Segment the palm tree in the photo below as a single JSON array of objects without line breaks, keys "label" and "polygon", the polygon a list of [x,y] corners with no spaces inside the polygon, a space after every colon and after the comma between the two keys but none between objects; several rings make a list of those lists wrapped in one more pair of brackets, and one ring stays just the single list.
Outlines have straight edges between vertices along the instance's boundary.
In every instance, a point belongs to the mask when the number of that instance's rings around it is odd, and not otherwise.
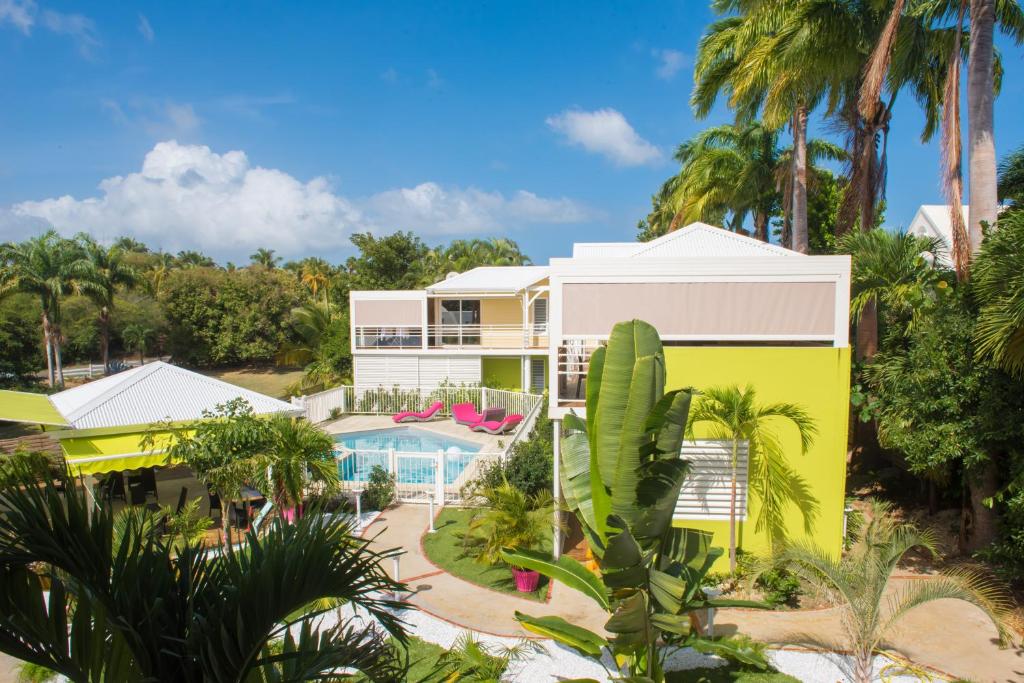
[{"label": "palm tree", "polygon": [[463,632],[457,638],[450,649],[444,652],[438,659],[439,673],[445,683],[500,683],[511,665],[526,657],[539,651],[538,645],[526,640],[514,645],[490,645],[483,643],[470,632]]},{"label": "palm tree", "polygon": [[324,259],[312,257],[303,260],[299,267],[299,278],[302,284],[309,288],[312,295],[315,300],[319,292],[323,290],[325,302],[329,297],[329,289],[332,272],[332,268]]},{"label": "palm tree", "polygon": [[918,547],[935,554],[936,542],[931,530],[919,531],[914,526],[895,523],[886,507],[876,504],[868,521],[855,533],[852,548],[842,558],[803,542],[788,545],[766,566],[783,566],[813,585],[821,586],[838,595],[844,615],[842,622],[845,633],[845,643],[825,643],[811,635],[805,637],[807,644],[822,645],[832,650],[846,650],[852,653],[850,677],[857,683],[869,683],[874,680],[872,669],[873,656],[882,650],[902,617],[915,608],[936,600],[952,599],[965,601],[978,607],[997,629],[1001,640],[1009,642],[1012,633],[1005,621],[1011,613],[1012,602],[996,584],[977,571],[961,568],[946,571],[938,576],[910,582],[900,589],[889,590],[893,574],[908,551]]},{"label": "palm tree", "polygon": [[1017,377],[1024,377],[1024,251],[1020,248],[1024,241],[1024,210],[1011,210],[1000,220],[999,230],[990,232],[984,241],[974,265],[973,290],[981,306],[975,331],[976,358],[991,361]]},{"label": "palm tree", "polygon": [[64,382],[62,359],[61,306],[63,298],[74,289],[71,265],[78,259],[78,248],[76,244],[59,236],[55,231],[51,230],[39,236],[20,243],[7,243],[0,246],[0,281],[4,290],[18,290],[38,297],[41,308],[41,321],[46,354],[49,386],[62,386]]},{"label": "palm tree", "polygon": [[784,533],[783,514],[786,503],[792,501],[798,504],[808,527],[816,515],[818,503],[811,498],[802,479],[787,463],[781,441],[772,429],[772,424],[784,419],[798,429],[801,443],[801,453],[805,454],[812,444],[817,429],[812,418],[798,405],[784,402],[760,405],[756,401],[756,391],[749,384],[745,389],[735,386],[710,388],[703,391],[691,411],[687,431],[689,437],[693,438],[695,425],[701,425],[709,432],[710,438],[728,441],[731,445],[730,468],[730,537],[729,554],[730,572],[736,571],[737,505],[738,470],[741,442],[747,442],[748,465],[750,488],[760,497],[761,509],[755,528],[759,531],[767,531],[773,540],[782,539]]},{"label": "palm tree", "polygon": [[178,252],[174,259],[174,263],[175,267],[187,269],[203,267],[215,267],[216,264],[212,258],[195,250],[183,250]]},{"label": "palm tree", "polygon": [[272,492],[275,505],[280,512],[287,517],[293,517],[294,508],[302,503],[305,491],[311,486],[321,493],[328,493],[336,490],[339,485],[337,465],[334,455],[334,441],[329,435],[304,419],[282,415],[278,415],[269,419],[269,428],[264,449],[265,467],[259,469],[269,477],[266,489]]},{"label": "palm tree", "polygon": [[250,257],[251,262],[255,265],[259,265],[269,270],[273,270],[283,259],[275,256],[275,249],[258,248]]},{"label": "palm tree", "polygon": [[339,360],[335,353],[336,349],[331,347],[326,343],[332,334],[345,333],[348,329],[344,316],[333,303],[326,301],[307,303],[291,310],[291,326],[295,339],[282,347],[276,359],[280,365],[293,366],[301,365],[305,370],[297,388],[300,391],[307,391],[335,385],[342,380],[345,368],[339,365]]},{"label": "palm tree", "polygon": [[[867,359],[874,357],[878,350],[878,312],[881,305],[893,317],[912,323],[918,311],[915,304],[936,288],[946,286],[945,274],[934,258],[944,245],[937,239],[883,230],[874,230],[869,232],[852,232],[841,236],[837,243],[838,250],[852,255],[850,315],[857,327],[856,345],[858,358]],[[864,324],[867,311],[871,314],[868,324]]]},{"label": "palm tree", "polygon": [[[84,489],[68,478],[61,493],[49,479],[40,484],[34,472],[25,471],[17,485],[0,490],[0,503],[7,512],[0,533],[0,603],[5,618],[0,623],[0,651],[78,681],[245,681],[321,679],[340,669],[355,669],[371,680],[401,680],[405,667],[397,650],[388,641],[389,634],[404,644],[406,638],[400,618],[394,613],[407,605],[384,597],[402,587],[387,577],[380,564],[385,557],[353,534],[347,521],[312,514],[292,525],[272,521],[260,536],[249,532],[239,548],[223,547],[211,550],[197,544],[167,542],[143,514],[126,524],[120,541],[115,541],[115,516],[109,507],[94,506]],[[332,626],[321,621],[331,608],[315,606],[324,601],[348,603],[369,614],[380,626],[347,619]]]},{"label": "palm tree", "polygon": [[151,328],[141,324],[129,324],[123,329],[121,335],[124,343],[128,350],[133,350],[137,351],[139,355],[140,365],[144,364],[145,354],[149,340],[155,331]]},{"label": "palm tree", "polygon": [[81,233],[76,238],[82,250],[82,255],[72,266],[72,272],[75,278],[75,288],[90,299],[99,310],[100,347],[102,362],[105,372],[109,372],[110,359],[109,354],[111,317],[114,306],[114,297],[118,287],[127,288],[134,287],[139,279],[136,270],[125,261],[124,256],[125,252],[118,246],[104,247],[87,234]]},{"label": "palm tree", "polygon": [[998,172],[998,194],[1000,201],[1012,201],[1015,208],[1022,208],[1024,204],[1024,144],[1008,155],[1000,162]]},{"label": "palm tree", "polygon": [[178,265],[175,257],[171,254],[162,251],[155,254],[148,271],[149,284],[151,291],[154,296],[159,296],[161,292],[163,284],[168,274]]}]

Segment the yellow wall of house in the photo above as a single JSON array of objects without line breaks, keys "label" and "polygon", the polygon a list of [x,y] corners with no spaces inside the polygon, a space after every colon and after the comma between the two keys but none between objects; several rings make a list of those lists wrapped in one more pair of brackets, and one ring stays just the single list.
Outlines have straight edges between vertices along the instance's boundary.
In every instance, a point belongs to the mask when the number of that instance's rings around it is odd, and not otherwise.
[{"label": "yellow wall of house", "polygon": [[[807,454],[801,455],[798,431],[791,424],[779,423],[777,430],[789,462],[804,479],[812,495],[818,500],[819,511],[809,530],[805,532],[803,514],[794,506],[788,504],[785,515],[786,534],[791,538],[807,538],[828,552],[837,553],[841,550],[844,507],[849,404],[850,348],[824,347],[666,347],[667,389],[729,385],[754,386],[759,403],[790,402],[800,404],[815,421],[819,433]],[[751,493],[747,519],[738,523],[738,546],[748,552],[765,555],[770,549],[768,534],[755,529],[761,503]],[[729,522],[677,520],[674,525],[708,530],[714,533],[714,545],[728,548]],[[728,570],[727,558],[722,557],[715,570]],[[708,437],[708,432],[697,429],[696,437]]]},{"label": "yellow wall of house", "polygon": [[[481,324],[485,329],[481,335],[481,346],[495,348],[522,348],[522,332],[523,318],[522,299],[516,298],[507,298],[481,299],[480,308]],[[509,328],[498,331],[487,332],[485,327],[491,325],[514,326],[518,329]]]}]

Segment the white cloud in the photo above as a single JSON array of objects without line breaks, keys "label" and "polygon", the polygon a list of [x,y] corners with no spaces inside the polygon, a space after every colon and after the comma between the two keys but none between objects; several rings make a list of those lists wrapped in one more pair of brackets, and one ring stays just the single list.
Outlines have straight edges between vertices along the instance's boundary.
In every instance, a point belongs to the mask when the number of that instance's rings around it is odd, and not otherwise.
[{"label": "white cloud", "polygon": [[150,22],[146,16],[140,13],[139,15],[138,30],[147,42],[152,42],[155,38],[155,33]]},{"label": "white cloud", "polygon": [[386,191],[375,195],[365,202],[366,210],[378,224],[417,231],[447,234],[484,232],[536,223],[559,224],[579,222],[586,219],[589,213],[584,207],[567,198],[547,199],[521,189],[508,197],[499,192],[489,192],[473,188],[445,188],[433,182],[425,182],[414,187]]},{"label": "white cloud", "polygon": [[0,232],[9,231],[8,239],[16,239],[42,219],[67,235],[83,229],[99,236],[129,235],[169,251],[196,247],[220,256],[240,256],[257,246],[271,246],[286,256],[345,247],[353,231],[408,229],[427,235],[469,233],[542,224],[559,224],[584,220],[590,212],[568,198],[549,199],[521,190],[509,196],[472,188],[445,187],[429,182],[354,199],[338,195],[323,176],[304,182],[280,170],[253,166],[243,151],[215,152],[208,147],[168,141],[157,144],[145,157],[141,171],[101,181],[98,196],[81,199],[65,196],[15,204],[6,219],[0,210]]},{"label": "white cloud", "polygon": [[100,100],[101,107],[108,112],[116,124],[139,128],[155,139],[178,138],[190,138],[200,129],[201,121],[192,104],[142,97],[136,97],[123,102],[111,99]]},{"label": "white cloud", "polygon": [[655,71],[658,78],[665,80],[672,80],[679,71],[688,64],[689,60],[685,54],[679,51],[672,49],[659,49],[655,48],[651,50],[651,55],[658,60],[658,65]]},{"label": "white cloud", "polygon": [[639,136],[621,113],[614,109],[606,108],[594,111],[567,110],[546,119],[547,125],[553,130],[564,135],[571,144],[582,147],[588,151],[600,154],[621,166],[634,166],[655,163],[662,159],[662,152],[651,143]]},{"label": "white cloud", "polygon": [[29,35],[34,22],[34,18],[36,9],[35,4],[32,0],[0,0],[0,24],[8,22],[24,34]]},{"label": "white cloud", "polygon": [[80,53],[87,58],[92,58],[95,50],[101,43],[97,36],[94,22],[89,18],[79,14],[67,14],[46,9],[40,16],[40,23],[52,32],[70,37],[77,43]]}]

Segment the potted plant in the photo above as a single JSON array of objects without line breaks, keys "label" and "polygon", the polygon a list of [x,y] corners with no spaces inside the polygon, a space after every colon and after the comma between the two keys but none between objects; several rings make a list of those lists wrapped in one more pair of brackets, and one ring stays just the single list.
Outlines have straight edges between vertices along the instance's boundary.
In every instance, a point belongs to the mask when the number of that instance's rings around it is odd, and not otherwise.
[{"label": "potted plant", "polygon": [[[479,494],[484,502],[470,520],[467,540],[475,545],[478,561],[492,565],[502,562],[501,554],[502,548],[514,548],[524,550],[538,550],[549,537],[553,523],[553,502],[550,493],[544,491],[531,496],[505,480],[499,485],[482,489]],[[517,592],[532,592],[537,589],[541,574],[532,570],[511,566]]]}]

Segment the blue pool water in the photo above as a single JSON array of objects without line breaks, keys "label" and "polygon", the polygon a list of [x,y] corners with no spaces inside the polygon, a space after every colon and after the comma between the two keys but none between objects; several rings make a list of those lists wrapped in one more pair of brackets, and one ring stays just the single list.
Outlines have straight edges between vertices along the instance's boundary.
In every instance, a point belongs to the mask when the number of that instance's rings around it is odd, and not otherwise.
[{"label": "blue pool water", "polygon": [[397,454],[397,479],[399,483],[422,484],[433,482],[436,455],[439,450],[445,453],[444,473],[445,483],[453,484],[481,448],[478,444],[424,430],[408,427],[400,427],[342,434],[336,436],[335,441],[346,449],[352,451],[341,458],[338,465],[340,478],[346,481],[366,481],[375,464],[387,469],[387,451],[392,448]]}]

